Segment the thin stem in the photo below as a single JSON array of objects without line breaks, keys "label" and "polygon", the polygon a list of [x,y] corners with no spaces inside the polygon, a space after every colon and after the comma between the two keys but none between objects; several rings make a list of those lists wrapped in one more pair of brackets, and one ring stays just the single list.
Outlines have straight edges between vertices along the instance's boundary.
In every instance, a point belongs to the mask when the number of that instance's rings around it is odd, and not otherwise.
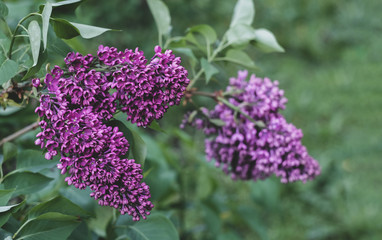
[{"label": "thin stem", "polygon": [[39,122],[35,122],[31,124],[8,136],[4,138],[0,141],[0,145],[1,147],[4,143],[9,142],[21,136],[26,133],[35,129],[39,126]]},{"label": "thin stem", "polygon": [[244,112],[238,107],[229,102],[228,100],[222,97],[217,97],[217,100],[224,104],[233,110],[239,112],[241,114],[256,125],[261,128],[264,128],[265,126],[264,122],[260,121],[258,121],[254,120],[254,119]]},{"label": "thin stem", "polygon": [[16,38],[16,34],[20,27],[26,29],[21,24],[30,17],[37,15],[42,15],[38,13],[31,13],[29,14],[20,20],[15,29],[13,35],[12,33],[12,37],[10,45],[8,54],[8,58],[11,59],[12,55],[12,49]]},{"label": "thin stem", "polygon": [[190,82],[188,86],[187,85],[187,90],[190,90],[197,80],[199,79],[202,74],[203,74],[204,70],[202,67]]}]

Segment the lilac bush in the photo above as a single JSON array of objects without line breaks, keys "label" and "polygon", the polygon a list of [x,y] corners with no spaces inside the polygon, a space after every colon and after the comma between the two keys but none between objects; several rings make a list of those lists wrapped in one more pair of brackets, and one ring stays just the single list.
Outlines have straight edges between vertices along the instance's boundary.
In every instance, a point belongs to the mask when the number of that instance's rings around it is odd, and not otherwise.
[{"label": "lilac bush", "polygon": [[[301,140],[303,136],[302,131],[286,121],[283,115],[278,111],[285,108],[287,100],[283,94],[283,90],[279,90],[277,81],[272,82],[269,78],[262,79],[252,75],[247,83],[246,79],[248,75],[247,71],[239,71],[237,78],[231,78],[230,83],[226,90],[226,100],[217,104],[213,110],[202,109],[207,118],[203,119],[199,118],[194,120],[194,125],[203,129],[206,138],[205,143],[207,160],[216,159],[215,165],[222,168],[225,173],[230,174],[233,179],[253,180],[264,179],[273,174],[281,178],[281,182],[306,181],[312,179],[320,173],[320,168],[316,160],[309,156],[306,147],[302,145]],[[215,123],[216,118],[222,120],[224,124],[220,125]]]}]

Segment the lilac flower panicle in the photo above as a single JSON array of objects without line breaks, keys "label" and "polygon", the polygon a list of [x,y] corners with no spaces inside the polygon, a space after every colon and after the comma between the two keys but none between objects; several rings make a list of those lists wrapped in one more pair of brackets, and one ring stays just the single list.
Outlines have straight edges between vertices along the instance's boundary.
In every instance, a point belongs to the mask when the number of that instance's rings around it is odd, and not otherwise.
[{"label": "lilac flower panicle", "polygon": [[[127,49],[122,53],[115,48],[100,46],[96,58],[89,54],[85,56],[78,53],[69,53],[65,59],[66,68],[62,69],[56,65],[46,76],[44,81],[46,90],[40,97],[40,104],[35,111],[42,119],[39,124],[42,130],[37,136],[35,144],[46,149],[45,158],[49,160],[60,154],[60,162],[57,166],[63,174],[68,174],[65,180],[68,184],[80,189],[90,188],[92,192],[90,196],[96,199],[100,205],[110,206],[118,209],[123,214],[128,214],[132,216],[134,221],[146,218],[153,206],[150,200],[149,186],[142,182],[142,172],[140,164],[135,163],[135,159],[126,159],[122,157],[128,153],[129,143],[117,127],[108,126],[108,122],[118,109],[127,113],[128,119],[140,126],[148,126],[154,119],[160,119],[169,107],[179,103],[188,84],[187,72],[180,64],[180,59],[175,57],[170,50],[162,53],[159,47],[155,47],[155,54],[149,64],[142,52],[137,49],[134,51]],[[32,82],[33,86],[38,87],[40,80],[35,78]]]},{"label": "lilac flower panicle", "polygon": [[[207,120],[195,119],[193,125],[203,130],[206,136],[205,144],[207,160],[215,159],[215,165],[222,168],[225,173],[230,174],[233,179],[253,180],[264,179],[273,174],[281,178],[281,182],[305,181],[310,180],[320,174],[320,168],[316,160],[309,156],[306,148],[302,145],[301,140],[303,135],[301,130],[296,128],[293,124],[287,123],[285,119],[278,111],[285,108],[286,99],[282,90],[278,89],[278,81],[273,82],[267,78],[262,79],[252,75],[247,83],[247,71],[239,71],[237,78],[230,78],[230,84],[225,91],[229,94],[228,101],[250,117],[246,117],[224,104],[217,104],[213,110],[204,109],[204,114],[211,119],[220,119],[224,121],[224,126],[218,126]],[[261,128],[252,120],[265,122],[265,127]]]}]

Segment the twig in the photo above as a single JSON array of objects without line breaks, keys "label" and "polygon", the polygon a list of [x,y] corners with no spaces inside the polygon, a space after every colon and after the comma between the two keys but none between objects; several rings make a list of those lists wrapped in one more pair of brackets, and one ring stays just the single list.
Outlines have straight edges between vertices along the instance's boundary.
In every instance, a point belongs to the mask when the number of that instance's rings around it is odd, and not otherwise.
[{"label": "twig", "polygon": [[1,146],[5,143],[13,140],[30,131],[33,130],[39,126],[39,122],[35,122],[31,124],[8,136],[4,138],[0,141],[0,146]]}]

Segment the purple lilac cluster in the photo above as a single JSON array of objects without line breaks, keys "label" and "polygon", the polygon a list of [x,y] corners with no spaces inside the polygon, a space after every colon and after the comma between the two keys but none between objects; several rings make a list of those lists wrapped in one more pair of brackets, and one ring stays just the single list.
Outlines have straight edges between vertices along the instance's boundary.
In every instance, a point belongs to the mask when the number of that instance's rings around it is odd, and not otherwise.
[{"label": "purple lilac cluster", "polygon": [[[180,64],[180,60],[169,51],[162,54],[159,47],[155,47],[155,54],[149,65],[140,50],[119,52],[114,48],[100,46],[98,53],[98,58],[91,55],[84,56],[78,53],[69,53],[65,59],[66,68],[62,69],[57,66],[44,78],[46,92],[40,96],[40,105],[35,110],[42,119],[40,126],[42,130],[37,136],[36,144],[46,149],[45,158],[49,160],[60,153],[60,162],[57,166],[63,175],[68,172],[67,183],[81,189],[88,187],[92,190],[91,196],[98,200],[99,204],[117,208],[123,214],[128,213],[136,221],[149,215],[153,205],[149,200],[150,196],[149,186],[142,182],[142,172],[140,164],[135,163],[135,159],[124,159],[129,147],[129,143],[117,127],[110,126],[109,121],[118,108],[128,114],[128,119],[140,126],[147,126],[154,120],[162,117],[168,106],[178,104],[188,83],[187,72]],[[37,80],[33,80],[32,84],[37,88]]]},{"label": "purple lilac cluster", "polygon": [[[278,81],[273,82],[267,78],[262,79],[252,75],[247,83],[247,71],[239,71],[237,78],[231,78],[226,91],[229,95],[227,100],[229,104],[218,103],[212,111],[204,110],[204,114],[209,118],[205,119],[197,119],[192,123],[203,130],[207,137],[205,141],[207,160],[216,159],[215,165],[222,168],[224,172],[231,175],[233,179],[253,180],[264,179],[273,174],[281,178],[281,182],[286,183],[300,180],[304,182],[312,179],[320,173],[320,168],[316,160],[309,156],[306,148],[301,142],[303,135],[301,130],[296,128],[293,124],[287,123],[285,119],[278,111],[285,108],[286,99],[282,90],[278,89]],[[220,119],[224,121],[224,126],[217,125],[207,119]],[[258,121],[264,122],[265,127],[259,126]]]}]

